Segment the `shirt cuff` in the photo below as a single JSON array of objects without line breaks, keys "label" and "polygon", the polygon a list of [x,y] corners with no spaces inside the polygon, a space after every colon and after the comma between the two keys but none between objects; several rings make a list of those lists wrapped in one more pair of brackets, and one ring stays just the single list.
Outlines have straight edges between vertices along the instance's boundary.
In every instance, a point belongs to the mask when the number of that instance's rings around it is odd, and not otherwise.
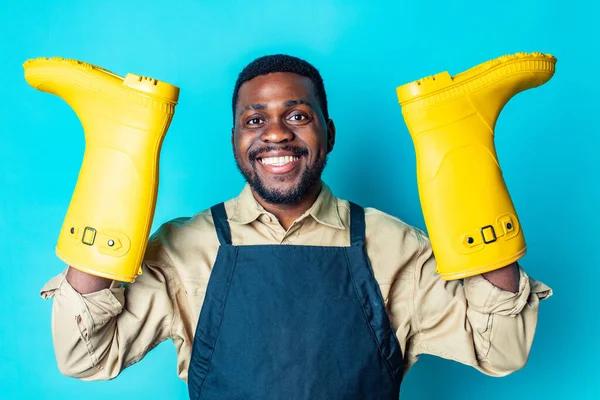
[{"label": "shirt cuff", "polygon": [[515,316],[521,313],[521,312],[529,300],[530,296],[536,296],[541,300],[548,298],[552,295],[552,289],[540,282],[536,281],[528,276],[523,269],[519,266],[519,289],[517,293],[513,293],[499,288],[492,284],[481,275],[471,277],[464,279],[464,289],[469,308],[484,314],[495,314],[509,316]]},{"label": "shirt cuff", "polygon": [[58,298],[61,309],[65,307],[70,308],[73,315],[81,317],[89,335],[106,324],[109,320],[122,312],[125,302],[124,289],[118,281],[114,281],[109,288],[83,295],[76,291],[66,279],[66,270],[48,281],[40,291],[40,295],[43,299]]}]

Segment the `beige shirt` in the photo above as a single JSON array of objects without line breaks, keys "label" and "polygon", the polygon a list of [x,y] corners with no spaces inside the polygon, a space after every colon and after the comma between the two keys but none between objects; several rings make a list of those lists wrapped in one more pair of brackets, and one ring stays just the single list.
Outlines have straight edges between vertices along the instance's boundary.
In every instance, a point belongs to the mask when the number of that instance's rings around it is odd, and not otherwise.
[{"label": "beige shirt", "polygon": [[[189,218],[181,218],[166,223],[150,238],[141,276],[133,284],[123,285],[116,282],[108,289],[85,295],[77,293],[66,280],[64,272],[48,282],[41,292],[43,298],[54,298],[52,328],[56,356],[59,368],[63,374],[86,380],[112,379],[125,368],[137,362],[162,341],[171,338],[177,350],[179,376],[186,382],[195,329],[219,245],[210,209]],[[480,276],[468,278],[463,281],[443,281],[438,274],[429,241],[423,232],[373,208],[366,208],[366,249],[394,329],[402,349],[406,373],[421,354],[429,354],[457,361],[494,376],[503,376],[525,366],[537,324],[539,302],[552,294],[552,289],[520,272],[520,288],[516,294],[499,289]],[[238,197],[225,202],[226,210],[231,228],[233,245],[289,244],[294,245],[349,246],[349,203],[335,197],[324,183],[323,189],[313,206],[286,231],[272,215],[256,202],[247,185]]]}]

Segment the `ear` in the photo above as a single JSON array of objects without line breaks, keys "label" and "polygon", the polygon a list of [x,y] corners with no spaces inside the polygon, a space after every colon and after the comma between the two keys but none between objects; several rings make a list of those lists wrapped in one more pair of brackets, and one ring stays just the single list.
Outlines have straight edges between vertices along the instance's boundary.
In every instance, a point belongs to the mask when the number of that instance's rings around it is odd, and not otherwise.
[{"label": "ear", "polygon": [[336,130],[333,120],[329,119],[327,123],[327,153],[329,153],[333,150],[335,142]]}]

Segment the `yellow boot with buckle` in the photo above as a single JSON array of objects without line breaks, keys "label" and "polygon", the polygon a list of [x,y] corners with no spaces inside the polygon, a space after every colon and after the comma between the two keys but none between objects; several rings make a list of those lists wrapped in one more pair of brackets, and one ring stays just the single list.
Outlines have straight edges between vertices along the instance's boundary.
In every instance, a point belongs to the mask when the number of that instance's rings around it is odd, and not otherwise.
[{"label": "yellow boot with buckle", "polygon": [[141,265],[153,219],[157,196],[159,155],[163,141],[172,119],[179,94],[179,88],[152,78],[129,74],[124,78],[102,68],[80,61],[56,58],[39,58],[24,62],[25,78],[32,87],[58,96],[67,102],[76,113],[84,129],[86,145],[82,164],[76,185],[58,240],[56,251],[59,258],[69,265],[84,272],[118,281],[133,282],[141,272]]},{"label": "yellow boot with buckle", "polygon": [[440,275],[446,280],[459,279],[499,269],[516,261],[526,253],[526,245],[521,225],[507,188],[497,159],[494,142],[495,123],[503,107],[516,93],[545,84],[554,75],[556,59],[552,56],[540,53],[517,53],[489,61],[454,76],[444,72],[397,87],[397,96],[416,150],[418,189],[425,221]]}]

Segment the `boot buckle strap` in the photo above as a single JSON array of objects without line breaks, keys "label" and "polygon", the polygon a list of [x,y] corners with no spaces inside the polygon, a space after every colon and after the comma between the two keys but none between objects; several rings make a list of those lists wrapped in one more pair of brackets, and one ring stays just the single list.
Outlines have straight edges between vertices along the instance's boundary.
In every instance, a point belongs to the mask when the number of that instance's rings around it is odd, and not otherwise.
[{"label": "boot buckle strap", "polygon": [[86,245],[91,246],[93,245],[96,237],[97,232],[96,229],[92,228],[93,227],[86,226],[84,229],[83,234],[81,238],[82,243]]},{"label": "boot buckle strap", "polygon": [[[494,243],[497,239],[496,233],[494,227],[491,225],[486,225],[480,229],[481,234],[483,241],[484,244]],[[491,235],[491,239],[487,241],[486,234],[486,232],[491,234]],[[487,237],[490,238],[489,234]]]}]

